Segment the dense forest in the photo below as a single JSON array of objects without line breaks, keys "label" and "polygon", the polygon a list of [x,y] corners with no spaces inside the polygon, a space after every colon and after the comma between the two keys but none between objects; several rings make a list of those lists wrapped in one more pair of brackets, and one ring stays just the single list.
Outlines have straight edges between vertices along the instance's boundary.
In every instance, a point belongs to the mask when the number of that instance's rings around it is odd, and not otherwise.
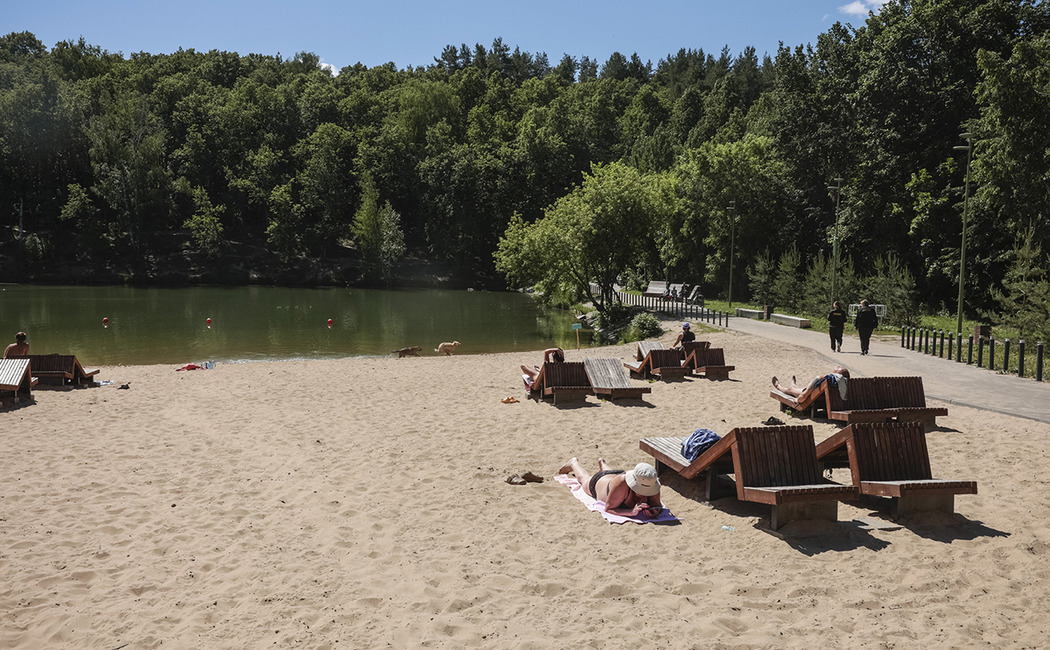
[{"label": "dense forest", "polygon": [[702,284],[707,296],[726,296],[732,267],[738,300],[782,281],[824,275],[855,279],[885,273],[913,278],[914,293],[926,309],[954,312],[964,208],[967,202],[966,311],[992,310],[1008,276],[1044,277],[1050,238],[1050,6],[1028,0],[891,0],[861,26],[836,24],[810,44],[782,47],[768,55],[681,49],[655,64],[616,52],[604,62],[566,54],[557,62],[496,41],[489,46],[450,45],[425,68],[347,66],[334,75],[312,53],[278,56],[185,50],[168,55],[109,53],[81,39],[47,47],[28,31],[0,38],[0,280],[172,281],[367,283],[406,283],[406,269],[423,263],[434,278],[463,285],[497,287],[542,283],[546,268],[580,281],[664,279]]}]

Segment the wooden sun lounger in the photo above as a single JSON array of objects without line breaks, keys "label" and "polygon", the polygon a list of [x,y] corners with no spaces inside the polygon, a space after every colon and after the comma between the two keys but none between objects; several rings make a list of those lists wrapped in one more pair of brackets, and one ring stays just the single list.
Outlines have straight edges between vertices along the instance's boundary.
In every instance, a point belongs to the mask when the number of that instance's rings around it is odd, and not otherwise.
[{"label": "wooden sun lounger", "polygon": [[643,293],[643,296],[652,297],[659,297],[663,296],[664,292],[668,287],[666,281],[650,281],[647,287]]},{"label": "wooden sun lounger", "polygon": [[706,379],[721,380],[728,380],[730,371],[735,370],[735,366],[727,365],[724,358],[724,348],[708,348],[704,350],[697,350],[694,354],[693,366],[689,366],[694,374],[703,375]]},{"label": "wooden sun lounger", "polygon": [[33,375],[40,380],[41,385],[74,386],[90,386],[95,384],[93,377],[99,373],[99,369],[86,370],[80,363],[74,355],[47,354],[49,355],[31,355],[12,357],[19,359],[28,359],[31,364]]},{"label": "wooden sun lounger", "polygon": [[666,349],[661,341],[639,341],[636,346],[634,358],[634,361],[627,361],[623,362],[623,366],[631,372],[644,376],[648,376],[649,372],[649,353],[653,350],[659,350]]},{"label": "wooden sun lounger", "polygon": [[584,360],[585,370],[594,394],[613,400],[617,398],[627,398],[642,399],[642,395],[652,391],[651,387],[632,385],[631,381],[620,360],[611,358],[592,358]]},{"label": "wooden sun lounger", "polygon": [[681,341],[683,365],[695,371],[698,358],[703,359],[697,354],[707,350],[710,346],[710,342],[694,340],[695,341]]},{"label": "wooden sun lounger", "polygon": [[[31,390],[36,385],[38,380],[31,375],[31,361],[26,358],[0,359],[0,404],[9,401],[16,404],[23,398],[31,398]],[[6,395],[7,391],[11,391],[12,395]]]},{"label": "wooden sun lounger", "polygon": [[657,376],[663,379],[680,379],[692,374],[692,369],[687,367],[683,366],[678,350],[668,349],[656,349],[649,352],[649,372],[653,375]]},{"label": "wooden sun lounger", "polygon": [[735,491],[738,499],[772,505],[770,527],[775,530],[796,519],[820,519],[837,520],[837,501],[857,498],[858,487],[825,482],[817,459],[812,426],[736,427],[691,463],[681,455],[682,438],[645,438],[640,441],[640,448],[655,459],[658,471],[667,466],[689,479],[705,473],[705,499],[710,500],[718,497],[717,476],[732,473],[735,478]]},{"label": "wooden sun lounger", "polygon": [[791,396],[776,390],[771,390],[770,395],[781,403],[781,410],[792,409],[816,418],[820,414],[828,419],[850,423],[861,422],[916,421],[934,427],[936,416],[947,416],[947,409],[943,407],[927,407],[921,377],[875,377],[870,378],[851,378],[848,383],[847,400],[842,399],[837,388],[826,382],[810,393],[800,402]]},{"label": "wooden sun lounger", "polygon": [[583,400],[593,391],[583,362],[567,362],[545,362],[542,369],[543,377],[543,396],[552,398],[553,403],[557,405],[559,401]]},{"label": "wooden sun lounger", "polygon": [[853,485],[859,488],[861,494],[891,498],[891,517],[896,518],[915,512],[927,511],[954,512],[954,494],[977,494],[977,481],[933,480],[924,428],[920,422],[901,422],[897,423],[860,423],[849,425],[816,446],[817,458],[827,467],[850,467]]}]

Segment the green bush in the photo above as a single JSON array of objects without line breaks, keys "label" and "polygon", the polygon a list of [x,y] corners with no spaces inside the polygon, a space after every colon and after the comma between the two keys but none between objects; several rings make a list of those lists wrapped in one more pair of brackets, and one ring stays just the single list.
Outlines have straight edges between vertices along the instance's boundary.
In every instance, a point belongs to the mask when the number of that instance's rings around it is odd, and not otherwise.
[{"label": "green bush", "polygon": [[646,339],[661,334],[663,329],[658,319],[652,314],[648,312],[641,312],[634,317],[624,332],[623,338],[624,342],[632,342]]}]

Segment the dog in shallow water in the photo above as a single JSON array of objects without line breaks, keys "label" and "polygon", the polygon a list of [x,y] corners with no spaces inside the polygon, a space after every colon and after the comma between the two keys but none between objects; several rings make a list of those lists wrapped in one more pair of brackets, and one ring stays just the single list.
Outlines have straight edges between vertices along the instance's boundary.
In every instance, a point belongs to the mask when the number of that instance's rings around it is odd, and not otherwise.
[{"label": "dog in shallow water", "polygon": [[460,342],[456,341],[451,342],[442,342],[435,350],[435,352],[443,353],[447,355],[447,356],[451,356],[456,350],[460,346]]},{"label": "dog in shallow water", "polygon": [[406,347],[399,350],[394,351],[398,356],[398,358],[403,358],[407,356],[420,356],[421,348],[420,346],[412,346],[410,347]]}]

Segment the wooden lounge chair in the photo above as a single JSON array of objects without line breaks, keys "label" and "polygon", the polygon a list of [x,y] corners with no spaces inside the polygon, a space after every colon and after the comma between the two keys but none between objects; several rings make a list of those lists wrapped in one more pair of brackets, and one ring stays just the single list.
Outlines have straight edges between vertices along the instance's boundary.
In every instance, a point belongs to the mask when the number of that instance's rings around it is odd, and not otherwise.
[{"label": "wooden lounge chair", "polygon": [[710,342],[694,340],[695,341],[681,341],[681,355],[683,359],[683,365],[695,370],[698,357],[697,352],[701,352],[707,350],[710,346]]},{"label": "wooden lounge chair", "polygon": [[650,281],[647,287],[643,293],[643,296],[650,297],[662,297],[666,289],[668,289],[666,281]]},{"label": "wooden lounge chair", "polygon": [[837,519],[837,504],[839,500],[849,500],[858,497],[858,487],[825,482],[817,459],[812,426],[739,427],[734,429],[692,462],[680,455],[683,438],[645,438],[640,441],[640,449],[654,457],[658,471],[667,466],[689,479],[705,473],[705,500],[718,499],[717,476],[725,474],[734,474],[736,497],[741,500],[772,505],[770,527],[775,530],[796,519]]},{"label": "wooden lounge chair", "polygon": [[648,376],[649,372],[649,355],[650,351],[658,349],[666,349],[662,342],[658,341],[639,341],[636,346],[634,361],[629,361],[623,362],[623,366],[633,373],[639,374],[643,376]]},{"label": "wooden lounge chair", "polygon": [[34,376],[39,379],[41,385],[68,386],[92,386],[97,384],[92,378],[99,373],[99,369],[86,370],[80,363],[74,355],[62,355],[58,354],[36,355],[25,355],[11,358],[26,359],[30,361]]},{"label": "wooden lounge chair", "polygon": [[651,387],[632,385],[631,381],[620,360],[611,358],[592,358],[584,360],[585,370],[594,394],[613,400],[617,398],[627,398],[642,399],[642,394],[651,393]]},{"label": "wooden lounge chair", "polygon": [[555,405],[560,401],[582,400],[593,391],[583,362],[545,362],[541,371],[543,375],[543,397],[550,397]]},{"label": "wooden lounge chair", "polygon": [[[17,403],[23,398],[31,398],[31,390],[37,383],[37,378],[31,376],[31,361],[26,358],[9,358],[0,360],[0,403],[12,402]],[[11,395],[6,394],[10,391]]]},{"label": "wooden lounge chair", "polygon": [[859,488],[861,494],[892,498],[891,517],[896,518],[915,512],[925,511],[954,512],[954,494],[977,494],[977,483],[973,481],[943,480],[933,479],[923,425],[917,421],[896,423],[856,423],[848,426],[816,446],[817,457],[827,468],[850,467],[853,485]]},{"label": "wooden lounge chair", "polygon": [[680,379],[692,374],[692,369],[684,366],[681,360],[679,351],[671,349],[658,349],[656,350],[651,350],[648,356],[649,362],[648,368],[650,374],[657,376],[663,379]]},{"label": "wooden lounge chair", "polygon": [[730,371],[735,370],[735,366],[727,365],[724,358],[724,348],[709,348],[702,350],[697,350],[694,354],[693,365],[689,367],[694,374],[702,375],[706,378],[716,380],[728,380]]},{"label": "wooden lounge chair", "polygon": [[915,421],[934,427],[936,416],[947,416],[947,409],[943,407],[927,407],[921,377],[875,377],[870,378],[851,378],[848,382],[847,398],[843,401],[836,387],[829,387],[829,382],[824,382],[801,402],[777,390],[772,390],[770,395],[781,402],[781,411],[790,408],[813,417],[820,415],[829,419],[848,423],[861,422]]}]

